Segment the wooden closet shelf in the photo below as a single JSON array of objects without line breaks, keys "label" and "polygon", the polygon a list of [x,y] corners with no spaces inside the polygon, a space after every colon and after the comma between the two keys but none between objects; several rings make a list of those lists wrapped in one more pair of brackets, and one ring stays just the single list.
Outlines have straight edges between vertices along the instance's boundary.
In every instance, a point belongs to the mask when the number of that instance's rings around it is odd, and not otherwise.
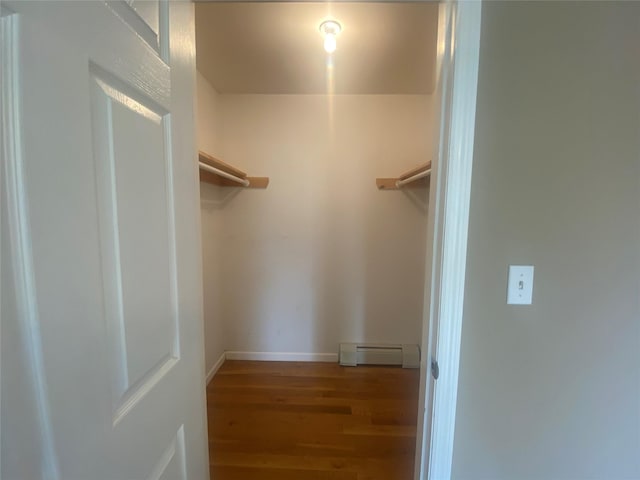
[{"label": "wooden closet shelf", "polygon": [[224,187],[267,188],[269,181],[269,177],[249,177],[247,173],[212,156],[204,152],[199,152],[200,181]]},{"label": "wooden closet shelf", "polygon": [[376,181],[377,188],[381,190],[396,190],[401,188],[410,187],[414,188],[427,186],[429,183],[429,179],[431,172],[431,162],[427,162],[404,173],[397,177],[391,178],[377,178]]}]

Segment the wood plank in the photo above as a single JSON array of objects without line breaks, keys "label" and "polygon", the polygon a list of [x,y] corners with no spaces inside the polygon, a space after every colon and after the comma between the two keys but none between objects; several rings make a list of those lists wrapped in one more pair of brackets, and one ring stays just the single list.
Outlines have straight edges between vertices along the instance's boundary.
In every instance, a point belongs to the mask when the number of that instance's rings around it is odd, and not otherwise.
[{"label": "wood plank", "polygon": [[220,466],[215,465],[211,467],[211,478],[226,480],[358,480],[357,474],[353,472],[326,472],[309,470],[291,469],[270,469],[258,467]]},{"label": "wood plank", "polygon": [[[399,190],[395,183],[400,179],[396,178],[376,178],[376,184],[379,190]],[[430,186],[430,181],[429,176],[425,178],[421,178],[407,184],[406,184],[400,188],[404,189],[411,189],[424,188]]]},{"label": "wood plank", "polygon": [[404,180],[413,176],[419,173],[421,173],[431,168],[431,163],[430,161],[428,162],[420,165],[410,170],[405,172],[399,176],[399,180]]},{"label": "wood plank", "polygon": [[[345,456],[324,457],[285,455],[263,454],[224,453],[213,465],[238,466],[265,469],[294,469],[342,474],[349,471],[365,478],[380,480],[411,480],[414,458],[406,455],[395,457],[388,459],[376,457],[366,457],[356,458]],[[336,478],[328,474],[327,478],[331,479]],[[219,478],[215,480],[226,480]]]},{"label": "wood plank", "polygon": [[346,455],[359,458],[404,456],[413,454],[416,442],[408,436],[399,436],[391,443],[386,436],[361,435],[354,434],[337,436],[330,433],[311,433],[308,438],[299,440],[274,438],[250,439],[223,439],[216,437],[211,437],[209,443],[210,451],[217,455],[223,452],[285,454],[303,456],[327,456]]},{"label": "wood plank", "polygon": [[[247,173],[212,156],[202,151],[199,151],[199,161],[208,165],[212,167],[217,168],[225,172],[243,179],[247,178]],[[234,185],[238,185],[237,183]]]},{"label": "wood plank", "polygon": [[297,413],[338,414],[336,415],[352,415],[352,410],[350,406],[346,405],[316,405],[273,403],[262,403],[264,402],[252,403],[244,402],[240,403],[232,401],[216,401],[214,399],[211,403],[207,402],[212,408],[219,408],[233,411],[239,413],[242,411],[250,411],[254,410],[278,412]]},{"label": "wood plank", "polygon": [[398,180],[398,178],[377,178],[376,181],[376,185],[378,189],[383,190],[398,190],[398,186],[397,188],[396,183]]},{"label": "wood plank", "polygon": [[236,182],[226,179],[206,170],[200,169],[199,174],[200,181],[220,186],[228,186],[243,187]]},{"label": "wood plank", "polygon": [[262,189],[266,188],[269,184],[269,177],[247,177],[247,179],[250,183],[248,187],[246,188],[253,188]]},{"label": "wood plank", "polygon": [[207,387],[208,420],[211,475],[215,480],[258,479],[389,480],[411,480],[413,473],[419,385],[419,371],[392,367],[343,367],[332,363],[226,361]]},{"label": "wood plank", "polygon": [[402,186],[401,188],[404,189],[419,189],[429,187],[430,183],[430,177],[425,177],[418,179],[411,182]]},{"label": "wood plank", "polygon": [[248,177],[247,173],[212,156],[200,150],[199,155],[199,161],[210,166],[218,169],[235,176],[249,181],[249,185],[245,187],[241,184],[215,174],[215,173],[200,169],[199,174],[200,181],[224,187],[249,188],[263,189],[268,187],[269,181],[269,177]]},{"label": "wood plank", "polygon": [[[401,181],[423,172],[431,169],[431,163],[430,161],[405,172],[398,177],[392,178],[376,178],[376,187],[381,190],[398,190],[396,183],[397,181]],[[405,185],[401,188],[423,188],[429,185],[429,178],[425,177]]]},{"label": "wood plank", "polygon": [[202,169],[199,170],[200,177],[200,181],[213,184],[218,186],[225,187],[248,188],[263,189],[267,188],[269,181],[269,177],[245,177],[251,183],[246,187],[238,183]]}]

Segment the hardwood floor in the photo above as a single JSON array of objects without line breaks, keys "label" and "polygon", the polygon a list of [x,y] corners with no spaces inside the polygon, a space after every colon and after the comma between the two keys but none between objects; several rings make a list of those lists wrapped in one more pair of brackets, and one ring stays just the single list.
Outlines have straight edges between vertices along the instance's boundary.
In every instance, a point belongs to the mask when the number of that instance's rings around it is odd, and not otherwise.
[{"label": "hardwood floor", "polygon": [[323,363],[226,361],[207,388],[210,470],[213,480],[411,480],[413,472],[419,380],[419,371],[390,367],[341,367],[337,364]]}]

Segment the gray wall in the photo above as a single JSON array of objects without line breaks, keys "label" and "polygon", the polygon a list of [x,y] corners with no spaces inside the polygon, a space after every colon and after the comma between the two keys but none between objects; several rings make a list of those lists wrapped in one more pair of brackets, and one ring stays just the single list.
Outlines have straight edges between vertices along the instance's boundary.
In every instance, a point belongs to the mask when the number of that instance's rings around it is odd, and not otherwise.
[{"label": "gray wall", "polygon": [[[640,3],[486,2],[483,11],[478,100],[460,378],[454,451],[453,479],[640,479]],[[533,306],[506,306],[506,276],[508,264],[532,264],[536,266]]]}]

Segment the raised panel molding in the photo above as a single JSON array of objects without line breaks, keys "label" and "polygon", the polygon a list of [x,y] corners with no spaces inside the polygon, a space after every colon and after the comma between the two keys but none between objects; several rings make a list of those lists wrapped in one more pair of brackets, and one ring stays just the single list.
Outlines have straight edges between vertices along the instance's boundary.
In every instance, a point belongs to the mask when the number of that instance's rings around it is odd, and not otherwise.
[{"label": "raised panel molding", "polygon": [[[170,113],[138,91],[94,64],[90,65],[92,125],[103,283],[104,306],[109,353],[110,384],[114,426],[179,362],[178,315],[176,273],[176,250],[174,234],[174,202],[170,137]],[[142,197],[138,192],[139,183],[146,183],[146,194]]]},{"label": "raised panel molding", "polygon": [[146,480],[186,480],[185,442],[184,425],[181,425],[176,434],[162,455],[149,476]]},{"label": "raised panel molding", "polygon": [[112,11],[134,31],[148,44],[152,47],[167,64],[169,62],[168,29],[168,5],[167,0],[112,0],[107,2]]}]

